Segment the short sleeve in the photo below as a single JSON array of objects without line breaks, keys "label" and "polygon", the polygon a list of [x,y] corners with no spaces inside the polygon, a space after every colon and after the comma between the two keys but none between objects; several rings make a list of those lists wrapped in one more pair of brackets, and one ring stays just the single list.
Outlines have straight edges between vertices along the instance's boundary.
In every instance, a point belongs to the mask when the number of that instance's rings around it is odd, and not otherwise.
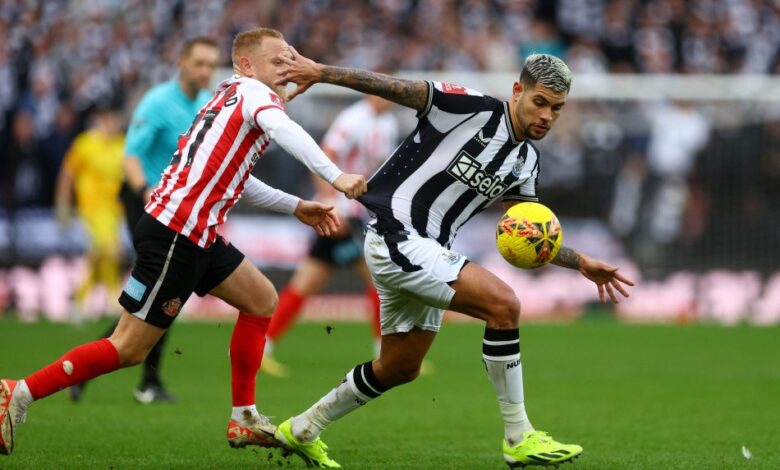
[{"label": "short sleeve", "polygon": [[159,110],[151,96],[148,96],[140,102],[133,115],[127,133],[125,144],[125,155],[132,156],[141,157],[148,154],[156,142],[157,136],[161,129]]},{"label": "short sleeve", "polygon": [[507,190],[502,199],[504,201],[523,201],[538,202],[539,200],[537,193],[537,178],[533,178],[525,181],[524,183],[515,185]]},{"label": "short sleeve", "polygon": [[438,129],[445,132],[459,123],[468,116],[483,111],[494,110],[497,103],[496,99],[485,95],[478,91],[454,84],[441,82],[428,81],[429,88],[428,99],[425,108],[417,114],[418,119],[426,119]]},{"label": "short sleeve", "polygon": [[537,188],[538,186],[539,164],[538,166],[538,159],[529,176],[523,180],[519,180],[518,183],[510,187],[504,194],[502,200],[506,201],[508,200],[523,201],[538,202],[539,200]]}]

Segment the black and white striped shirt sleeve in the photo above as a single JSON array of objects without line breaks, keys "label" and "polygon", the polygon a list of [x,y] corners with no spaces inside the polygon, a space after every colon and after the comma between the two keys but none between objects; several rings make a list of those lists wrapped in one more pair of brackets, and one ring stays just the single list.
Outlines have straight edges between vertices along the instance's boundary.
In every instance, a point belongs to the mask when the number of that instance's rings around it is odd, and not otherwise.
[{"label": "black and white striped shirt sleeve", "polygon": [[539,171],[538,154],[537,159],[531,172],[528,178],[524,180],[519,180],[517,184],[509,188],[502,198],[503,201],[523,201],[538,202],[539,200],[537,188],[538,188],[538,179]]},{"label": "black and white striped shirt sleeve", "polygon": [[426,119],[437,127],[454,127],[458,122],[452,122],[453,115],[469,116],[482,111],[491,110],[495,107],[495,99],[482,94],[478,91],[457,85],[442,82],[428,81],[429,92],[426,107],[417,114],[418,119]]}]

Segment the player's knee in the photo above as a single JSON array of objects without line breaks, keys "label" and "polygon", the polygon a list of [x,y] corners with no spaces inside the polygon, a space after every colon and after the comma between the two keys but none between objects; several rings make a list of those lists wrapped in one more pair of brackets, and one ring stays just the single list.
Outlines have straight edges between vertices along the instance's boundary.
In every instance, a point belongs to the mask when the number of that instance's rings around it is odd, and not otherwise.
[{"label": "player's knee", "polygon": [[491,308],[491,317],[488,323],[488,327],[502,329],[513,328],[517,328],[519,323],[520,309],[520,302],[516,295],[510,290],[503,291],[495,298]]},{"label": "player's knee", "polygon": [[419,376],[420,372],[420,364],[404,364],[404,365],[397,367],[393,375],[394,383],[390,386],[395,386],[411,382]]},{"label": "player's knee", "polygon": [[270,294],[266,296],[266,300],[263,304],[263,311],[260,315],[267,316],[271,316],[277,308],[279,300],[278,294],[274,289]]},{"label": "player's knee", "polygon": [[119,358],[120,368],[131,367],[139,364],[144,361],[149,351],[143,351],[136,348],[117,348]]},{"label": "player's knee", "polygon": [[374,365],[374,371],[380,383],[389,389],[412,381],[419,376],[420,370],[420,364],[388,362],[382,363],[382,359]]},{"label": "player's knee", "polygon": [[256,316],[270,316],[273,314],[277,307],[279,299],[277,292],[274,290],[264,295],[256,295],[254,299],[241,311],[245,313]]}]

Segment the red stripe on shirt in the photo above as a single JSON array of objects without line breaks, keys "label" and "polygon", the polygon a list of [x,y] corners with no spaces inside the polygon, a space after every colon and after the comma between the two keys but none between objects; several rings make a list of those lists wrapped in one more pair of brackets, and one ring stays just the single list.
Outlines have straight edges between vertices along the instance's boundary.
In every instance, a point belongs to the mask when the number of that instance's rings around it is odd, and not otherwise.
[{"label": "red stripe on shirt", "polygon": [[[251,173],[253,166],[248,169],[245,177],[241,182],[234,193],[234,197],[225,204],[220,211],[217,220],[217,225],[224,223],[227,213],[230,209],[235,204],[238,199],[238,197],[243,191],[246,181]],[[264,143],[258,152],[261,157],[270,143],[270,140]]]},{"label": "red stripe on shirt", "polygon": [[[197,178],[194,185],[183,198],[168,226],[176,232],[181,232],[190,216],[194,206],[202,192],[218,171],[223,162],[228,156],[228,152],[240,131],[243,121],[242,108],[238,104],[231,114],[215,145],[209,152],[206,158],[206,164],[201,173]],[[221,108],[224,103],[224,96],[221,102],[214,108]],[[211,128],[209,132],[216,129]]]},{"label": "red stripe on shirt", "polygon": [[[253,128],[247,133],[235,152],[231,155],[227,166],[219,179],[218,183],[212,189],[203,205],[198,212],[197,219],[197,223],[191,235],[198,235],[198,241],[206,228],[207,228],[209,216],[214,205],[221,200],[225,198],[236,175],[241,169],[241,167],[256,142],[264,133],[262,130]],[[240,193],[243,189],[243,183],[254,165],[250,165],[232,196],[232,198],[237,198]]]},{"label": "red stripe on shirt", "polygon": [[[199,113],[197,122],[193,122],[190,128],[188,138],[178,140],[178,151],[180,156],[180,160],[177,166],[169,166],[164,175],[147,208],[147,212],[155,218],[161,214],[170,200],[172,194],[186,185],[189,174],[190,166],[178,169],[180,165],[187,164],[184,155],[184,150],[193,134],[193,132],[204,116],[205,110],[209,109],[215,103],[221,107],[225,100],[227,93],[220,94],[218,92],[208,103],[201,108],[202,113]],[[166,191],[165,190],[170,178],[175,174],[176,178],[173,187]],[[153,202],[159,204],[154,208]],[[231,86],[226,92],[234,88]],[[164,191],[158,195],[158,191]]]}]

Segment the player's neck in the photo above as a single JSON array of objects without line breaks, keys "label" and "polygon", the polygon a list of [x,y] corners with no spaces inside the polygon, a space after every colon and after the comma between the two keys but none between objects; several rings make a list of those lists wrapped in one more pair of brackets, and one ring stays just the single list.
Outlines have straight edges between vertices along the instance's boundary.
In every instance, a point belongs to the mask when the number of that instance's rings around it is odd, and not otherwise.
[{"label": "player's neck", "polygon": [[519,117],[516,113],[516,106],[515,101],[510,99],[507,103],[508,115],[511,125],[512,130],[516,141],[521,142],[526,139],[525,135],[521,126]]}]

